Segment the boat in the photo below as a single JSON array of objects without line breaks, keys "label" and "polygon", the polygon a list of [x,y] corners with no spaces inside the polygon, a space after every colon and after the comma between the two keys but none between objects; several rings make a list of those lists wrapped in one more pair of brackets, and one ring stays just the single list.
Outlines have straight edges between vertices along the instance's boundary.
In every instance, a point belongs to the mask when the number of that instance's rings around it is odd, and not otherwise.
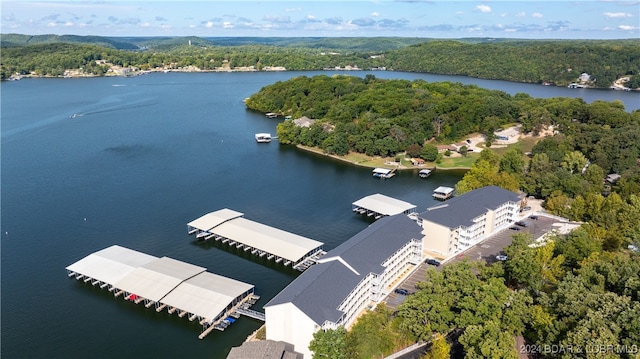
[{"label": "boat", "polygon": [[265,116],[268,118],[277,118],[278,116],[278,114],[276,113],[268,112],[270,113],[266,113]]},{"label": "boat", "polygon": [[423,169],[419,171],[418,175],[422,178],[426,178],[430,176],[432,172],[432,170],[428,169]]},{"label": "boat", "polygon": [[267,133],[256,133],[255,136],[256,141],[259,143],[267,143],[271,142],[272,139],[271,134]]},{"label": "boat", "polygon": [[379,178],[384,178],[384,179],[393,177],[395,174],[394,172],[395,170],[383,168],[376,168],[371,172],[373,172],[373,176]]}]

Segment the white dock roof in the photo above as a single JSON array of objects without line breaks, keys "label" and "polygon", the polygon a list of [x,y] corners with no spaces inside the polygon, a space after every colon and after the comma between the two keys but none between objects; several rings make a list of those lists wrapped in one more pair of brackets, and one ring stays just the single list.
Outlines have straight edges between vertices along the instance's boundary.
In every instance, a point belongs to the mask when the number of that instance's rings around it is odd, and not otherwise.
[{"label": "white dock roof", "polygon": [[255,287],[249,284],[211,273],[207,272],[203,272],[185,281],[172,291],[165,296],[161,301],[164,304],[184,310],[190,313],[195,314],[205,319],[209,322],[213,321],[219,314],[225,310],[227,306],[240,296]]},{"label": "white dock roof", "polygon": [[393,171],[391,169],[381,168],[373,168],[375,169],[371,172],[375,173],[388,174]]},{"label": "white dock roof", "polygon": [[364,197],[358,201],[351,203],[355,206],[363,208],[385,215],[396,215],[416,208],[416,206],[410,203],[390,197],[380,194],[375,194]]},{"label": "white dock roof", "polygon": [[295,263],[300,260],[307,254],[315,249],[321,247],[323,243],[298,235],[240,217],[221,224],[215,228],[214,233],[232,240],[280,257]]},{"label": "white dock roof", "polygon": [[437,193],[439,193],[448,194],[454,191],[456,189],[449,187],[441,186],[437,188],[432,192]]},{"label": "white dock roof", "polygon": [[242,217],[244,214],[239,212],[228,209],[225,208],[217,211],[206,214],[186,224],[190,227],[196,228],[200,230],[205,231],[209,230],[219,225],[224,222],[238,217]]},{"label": "white dock roof", "polygon": [[113,285],[117,288],[154,301],[158,301],[178,286],[182,282],[200,273],[204,272],[206,268],[201,267],[166,257],[162,257],[146,264],[136,269]]},{"label": "white dock roof", "polygon": [[116,245],[112,246],[91,254],[76,262],[66,267],[67,270],[90,277],[108,284],[112,285],[131,273],[137,268],[158,259],[159,258],[149,255]]}]

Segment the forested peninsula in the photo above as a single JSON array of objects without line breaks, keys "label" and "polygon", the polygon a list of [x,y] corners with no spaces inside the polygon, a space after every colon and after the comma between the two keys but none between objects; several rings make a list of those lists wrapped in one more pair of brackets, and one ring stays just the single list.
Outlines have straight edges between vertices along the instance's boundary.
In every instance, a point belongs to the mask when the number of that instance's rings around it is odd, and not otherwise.
[{"label": "forested peninsula", "polygon": [[[537,99],[524,94],[509,95],[503,92],[454,83],[428,83],[424,81],[385,80],[369,75],[364,78],[345,76],[300,77],[266,86],[245,101],[249,108],[264,112],[276,112],[290,117],[276,126],[280,143],[321,147],[327,153],[358,151],[383,156],[414,151],[417,156],[428,156],[434,144],[460,140],[473,131],[485,132],[488,144],[456,187],[457,194],[489,185],[496,185],[540,199],[546,211],[584,224],[567,235],[555,234],[542,244],[527,234],[515,234],[511,244],[504,249],[507,260],[491,262],[469,260],[448,264],[442,270],[428,269],[424,279],[394,312],[383,304],[362,315],[352,327],[316,332],[310,346],[315,357],[348,358],[384,357],[414,343],[431,342],[425,358],[517,358],[520,353],[545,358],[635,358],[640,351],[640,150],[640,111],[626,112],[621,103],[597,101],[588,105],[581,99],[563,98]],[[491,135],[497,127],[515,124],[527,132],[554,129],[534,144],[526,155],[518,145],[494,151],[490,145]]]},{"label": "forested peninsula", "polygon": [[147,71],[263,71],[286,70],[388,70],[471,76],[472,77],[563,86],[574,84],[580,87],[634,89],[640,88],[640,45],[635,39],[623,40],[521,40],[483,38],[448,40],[422,38],[270,38],[124,37],[74,36],[1,34],[2,54],[0,74],[2,79],[15,79],[27,76],[50,77],[78,77],[85,76],[132,75]]}]

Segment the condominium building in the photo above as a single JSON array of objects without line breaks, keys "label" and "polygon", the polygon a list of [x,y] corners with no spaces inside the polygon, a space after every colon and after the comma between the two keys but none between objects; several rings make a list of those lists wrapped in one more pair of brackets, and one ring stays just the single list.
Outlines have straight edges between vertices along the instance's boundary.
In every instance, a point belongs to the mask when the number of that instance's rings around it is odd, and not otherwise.
[{"label": "condominium building", "polygon": [[517,220],[521,200],[518,194],[495,186],[487,186],[455,197],[441,204],[431,207],[419,214],[418,221],[423,229],[423,247],[425,251],[445,258],[462,251],[476,244],[494,233],[507,227]]},{"label": "condominium building", "polygon": [[348,329],[367,308],[372,308],[383,300],[393,288],[393,284],[401,275],[422,261],[422,237],[420,225],[402,213],[380,219],[339,246],[329,252],[265,305],[267,339],[294,344],[295,350],[304,354],[304,358],[312,358],[308,347],[314,335],[318,330],[335,329],[341,325]]}]

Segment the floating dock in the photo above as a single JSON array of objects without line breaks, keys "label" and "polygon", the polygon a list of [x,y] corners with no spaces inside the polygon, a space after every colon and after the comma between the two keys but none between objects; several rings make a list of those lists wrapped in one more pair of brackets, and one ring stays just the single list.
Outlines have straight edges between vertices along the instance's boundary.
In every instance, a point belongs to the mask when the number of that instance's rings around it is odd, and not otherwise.
[{"label": "floating dock", "polygon": [[189,234],[205,240],[214,240],[242,250],[259,257],[263,257],[293,268],[302,271],[309,267],[314,261],[325,253],[322,249],[323,243],[253,221],[244,218],[244,214],[236,211],[225,208],[202,216],[187,224]]},{"label": "floating dock", "polygon": [[426,179],[427,178],[431,175],[433,171],[429,169],[421,169],[418,174],[420,178]]},{"label": "floating dock", "polygon": [[374,168],[372,172],[374,177],[385,179],[392,178],[395,174],[395,169],[378,168]]},{"label": "floating dock", "polygon": [[416,205],[380,194],[374,194],[362,198],[359,200],[352,203],[352,211],[364,215],[378,219],[384,216],[389,216],[404,213],[408,215],[416,212]]},{"label": "floating dock", "polygon": [[204,268],[166,257],[159,258],[115,245],[89,255],[67,267],[68,276],[108,289],[116,297],[120,296],[137,304],[142,303],[148,308],[154,306],[157,313],[167,308],[169,315],[177,312],[179,317],[186,317],[191,321],[196,320],[204,327],[200,339],[210,332],[209,328],[213,327],[230,315],[235,308],[253,303],[254,286],[249,284],[208,272]]},{"label": "floating dock", "polygon": [[450,187],[440,186],[433,191],[433,195],[432,195],[435,199],[442,200],[446,200],[453,197],[453,196],[455,189]]}]

